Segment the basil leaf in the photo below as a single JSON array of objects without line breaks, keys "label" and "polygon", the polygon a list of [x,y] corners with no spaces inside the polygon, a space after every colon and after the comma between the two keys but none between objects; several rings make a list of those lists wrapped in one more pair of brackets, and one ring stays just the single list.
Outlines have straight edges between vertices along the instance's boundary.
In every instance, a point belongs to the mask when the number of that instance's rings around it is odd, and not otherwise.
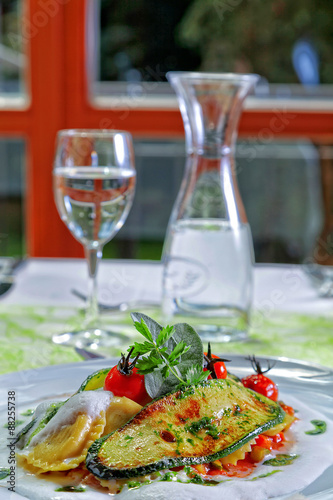
[{"label": "basil leaf", "polygon": [[178,367],[185,381],[185,374],[188,369],[193,365],[203,365],[203,347],[202,342],[199,336],[192,326],[186,323],[179,323],[174,326],[175,332],[172,338],[177,345],[183,340],[190,348],[181,358],[181,363]]},{"label": "basil leaf", "polygon": [[165,379],[162,372],[157,370],[152,373],[146,374],[145,377],[145,386],[146,390],[150,397],[154,399],[160,395],[165,390],[171,392],[173,385],[171,385],[169,389],[167,382],[170,379]]}]

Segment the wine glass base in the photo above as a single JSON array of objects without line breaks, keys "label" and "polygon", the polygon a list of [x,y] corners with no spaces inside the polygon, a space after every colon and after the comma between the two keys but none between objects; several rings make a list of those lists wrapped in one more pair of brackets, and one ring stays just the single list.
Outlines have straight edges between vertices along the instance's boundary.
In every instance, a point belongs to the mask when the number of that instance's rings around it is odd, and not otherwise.
[{"label": "wine glass base", "polygon": [[84,348],[97,349],[101,347],[118,347],[128,340],[127,336],[121,333],[109,331],[97,328],[88,328],[81,331],[67,332],[53,335],[52,340],[55,344]]}]

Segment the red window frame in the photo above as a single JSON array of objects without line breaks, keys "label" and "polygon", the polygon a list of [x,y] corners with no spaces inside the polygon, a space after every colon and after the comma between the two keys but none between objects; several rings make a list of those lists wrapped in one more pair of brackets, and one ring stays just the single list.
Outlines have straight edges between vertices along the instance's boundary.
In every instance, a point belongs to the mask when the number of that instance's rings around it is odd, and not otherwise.
[{"label": "red window frame", "polygon": [[[178,110],[146,109],[115,110],[98,108],[90,101],[87,68],[86,31],[88,10],[87,5],[89,0],[24,0],[23,22],[23,37],[26,42],[29,63],[26,77],[31,98],[26,110],[0,110],[0,136],[23,136],[27,142],[26,199],[25,221],[27,248],[27,255],[34,257],[77,257],[83,255],[82,246],[76,242],[60,219],[53,202],[52,183],[52,166],[56,131],[65,128],[118,128],[127,130],[137,137],[183,137],[183,124]],[[272,132],[275,138],[307,138],[318,144],[329,144],[333,142],[333,111],[288,109],[277,106],[273,109],[247,109],[242,116],[239,129],[240,136],[254,137],[264,141]]]}]

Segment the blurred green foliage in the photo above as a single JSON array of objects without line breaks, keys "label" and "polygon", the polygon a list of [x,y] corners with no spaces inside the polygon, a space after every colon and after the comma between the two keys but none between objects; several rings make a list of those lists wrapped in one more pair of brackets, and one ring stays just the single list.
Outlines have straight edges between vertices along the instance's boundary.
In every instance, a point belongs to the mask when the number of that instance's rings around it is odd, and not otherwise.
[{"label": "blurred green foliage", "polygon": [[298,83],[297,77],[292,65],[292,50],[295,42],[301,39],[309,40],[319,55],[320,63],[320,83],[333,83],[333,3],[324,0],[193,0],[177,29],[177,37],[181,45],[198,51],[202,59],[200,70],[254,72],[266,77],[270,83]]},{"label": "blurred green foliage", "polygon": [[[320,83],[333,83],[333,2],[325,0],[172,0],[166,2],[162,0],[116,1],[102,0],[101,7],[101,80],[125,80],[127,69],[136,68],[144,79],[163,80],[165,72],[171,70],[189,70],[254,72],[264,76],[270,83],[299,83],[292,63],[292,50],[295,42],[301,39],[309,40],[319,55],[320,63]],[[146,72],[148,67],[157,70],[155,76]]]}]

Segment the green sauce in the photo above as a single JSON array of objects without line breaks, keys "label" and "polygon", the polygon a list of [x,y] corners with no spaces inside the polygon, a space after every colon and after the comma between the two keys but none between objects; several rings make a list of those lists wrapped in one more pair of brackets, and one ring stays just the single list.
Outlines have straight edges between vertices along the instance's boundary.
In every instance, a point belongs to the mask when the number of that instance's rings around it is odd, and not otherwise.
[{"label": "green sauce", "polygon": [[87,491],[83,487],[69,486],[64,486],[66,487],[59,488],[54,491],[59,492],[70,492],[79,493]]},{"label": "green sauce", "polygon": [[128,489],[136,489],[148,484],[151,484],[152,481],[147,480],[145,481],[141,481],[143,482],[137,481],[131,481],[127,482],[127,485]]},{"label": "green sauce", "polygon": [[166,473],[160,478],[160,481],[168,482],[176,480],[176,478],[177,474],[175,473],[176,472],[170,471]]},{"label": "green sauce", "polygon": [[305,434],[310,435],[315,435],[322,434],[326,432],[327,426],[326,422],[321,420],[311,420],[311,422],[314,426],[315,428],[311,430],[305,432]]},{"label": "green sauce", "polygon": [[198,437],[198,432],[203,429],[205,430],[207,435],[209,435],[214,439],[218,439],[220,433],[217,426],[211,423],[212,419],[208,417],[204,417],[199,420],[190,424],[185,426],[185,429],[192,434],[197,437]]},{"label": "green sauce", "polygon": [[0,467],[0,480],[1,480],[9,476],[10,474],[10,469],[6,468]]},{"label": "green sauce", "polygon": [[270,459],[268,460],[263,463],[263,465],[282,466],[288,465],[292,463],[295,459],[297,459],[299,455],[293,454],[287,455],[289,454],[280,454],[275,457],[276,458]]},{"label": "green sauce", "polygon": [[[221,483],[216,481],[203,479],[200,475],[196,474],[188,480],[187,479],[186,483],[198,484],[208,486],[215,486]],[[180,482],[182,482],[181,480]]]},{"label": "green sauce", "polygon": [[34,414],[34,410],[33,409],[30,409],[26,410],[27,411],[21,413],[22,416],[30,416]]},{"label": "green sauce", "polygon": [[277,469],[278,470],[274,470],[265,474],[261,474],[253,478],[248,480],[249,481],[253,481],[270,476],[278,472],[281,472],[281,470]]},{"label": "green sauce", "polygon": [[[15,427],[16,427],[24,423],[24,421],[22,420],[15,420],[14,425],[15,423]],[[7,428],[8,428],[8,423],[7,423],[2,427]]]}]

